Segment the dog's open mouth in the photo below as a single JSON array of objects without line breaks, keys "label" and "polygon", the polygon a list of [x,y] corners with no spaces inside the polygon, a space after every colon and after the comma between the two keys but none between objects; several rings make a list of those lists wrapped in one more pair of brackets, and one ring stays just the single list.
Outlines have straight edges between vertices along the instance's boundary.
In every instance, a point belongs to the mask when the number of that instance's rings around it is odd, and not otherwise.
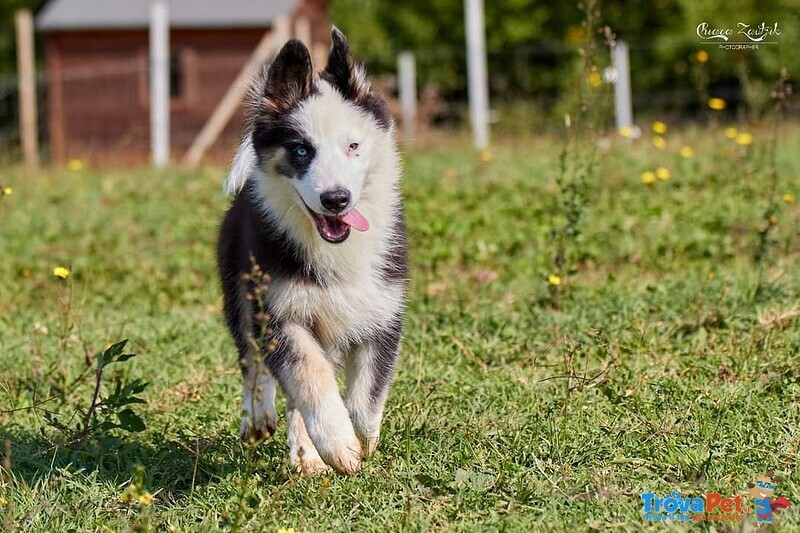
[{"label": "dog's open mouth", "polygon": [[362,232],[369,230],[369,222],[357,209],[353,208],[349,210],[346,214],[339,216],[325,215],[317,213],[306,206],[314,221],[320,235],[325,241],[335,244],[343,242],[349,237],[351,227]]}]

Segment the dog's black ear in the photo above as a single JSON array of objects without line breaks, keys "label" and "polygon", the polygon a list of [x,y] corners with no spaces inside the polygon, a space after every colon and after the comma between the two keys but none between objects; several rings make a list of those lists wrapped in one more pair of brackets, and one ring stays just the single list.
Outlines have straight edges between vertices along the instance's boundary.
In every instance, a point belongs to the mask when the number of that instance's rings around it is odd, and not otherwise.
[{"label": "dog's black ear", "polygon": [[364,69],[354,61],[347,39],[341,31],[334,26],[331,33],[332,44],[327,64],[322,74],[325,79],[338,89],[345,99],[356,101],[363,99],[369,94],[369,86]]},{"label": "dog's black ear", "polygon": [[310,95],[312,91],[312,82],[313,70],[311,56],[306,46],[300,40],[292,39],[284,45],[269,67],[263,87],[262,101],[270,111],[286,111],[297,103]]}]

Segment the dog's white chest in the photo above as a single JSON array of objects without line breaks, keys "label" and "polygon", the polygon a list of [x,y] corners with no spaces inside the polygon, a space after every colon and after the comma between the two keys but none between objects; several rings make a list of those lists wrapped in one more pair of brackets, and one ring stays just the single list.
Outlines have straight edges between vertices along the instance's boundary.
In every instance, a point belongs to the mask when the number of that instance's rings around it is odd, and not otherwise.
[{"label": "dog's white chest", "polygon": [[325,286],[303,282],[283,281],[273,284],[270,289],[270,302],[279,318],[291,320],[308,328],[324,347],[344,347],[380,330],[402,310],[403,295],[401,286],[389,285],[369,275],[360,280],[332,283]]}]

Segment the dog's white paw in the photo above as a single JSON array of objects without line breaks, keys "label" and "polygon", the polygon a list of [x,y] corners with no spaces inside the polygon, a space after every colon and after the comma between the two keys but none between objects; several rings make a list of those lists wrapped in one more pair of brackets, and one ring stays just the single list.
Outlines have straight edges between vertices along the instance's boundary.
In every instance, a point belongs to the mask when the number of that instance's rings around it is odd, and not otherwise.
[{"label": "dog's white paw", "polygon": [[242,417],[239,434],[242,441],[247,442],[259,442],[267,439],[275,433],[277,425],[277,421],[275,417],[263,412],[261,416],[257,418],[251,415],[246,414]]},{"label": "dog's white paw", "polygon": [[360,441],[364,459],[369,459],[376,451],[379,439],[381,420],[382,417],[380,413],[371,413],[360,410],[351,406],[348,409],[353,425],[355,431]]},{"label": "dog's white paw", "polygon": [[304,447],[296,450],[291,450],[290,457],[290,466],[297,472],[307,476],[318,474],[330,471],[331,469],[318,454],[315,449],[307,452]]},{"label": "dog's white paw", "polygon": [[327,461],[330,466],[340,474],[351,475],[357,473],[362,467],[362,452],[360,444],[356,440],[356,446],[346,447],[333,452],[329,457]]},{"label": "dog's white paw", "polygon": [[360,440],[361,440],[362,450],[364,459],[369,459],[376,451],[379,439],[378,435],[373,436],[362,436]]},{"label": "dog's white paw", "polygon": [[309,413],[303,417],[310,437],[319,455],[325,463],[341,474],[353,474],[359,471],[362,465],[362,447],[350,421],[347,411],[339,399],[338,406],[336,401],[327,404],[323,409]]}]

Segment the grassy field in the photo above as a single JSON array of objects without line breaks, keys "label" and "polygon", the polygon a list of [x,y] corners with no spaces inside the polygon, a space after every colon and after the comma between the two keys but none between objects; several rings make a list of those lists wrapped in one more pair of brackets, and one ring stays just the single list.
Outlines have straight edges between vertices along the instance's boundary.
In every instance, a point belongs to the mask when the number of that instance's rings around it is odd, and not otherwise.
[{"label": "grassy field", "polygon": [[[479,157],[461,144],[405,154],[405,190],[409,223],[412,285],[400,369],[389,399],[380,450],[357,476],[301,478],[287,472],[283,424],[275,438],[253,449],[239,442],[240,380],[233,347],[223,325],[213,252],[216,229],[227,202],[220,192],[223,170],[48,171],[28,176],[14,168],[0,172],[0,183],[13,189],[0,199],[0,371],[0,529],[42,531],[142,529],[188,531],[228,528],[252,531],[401,530],[640,530],[665,524],[644,522],[642,492],[739,495],[752,507],[745,485],[770,468],[786,478],[775,491],[796,505],[779,513],[779,530],[800,530],[800,427],[799,238],[800,200],[800,130],[782,131],[776,157],[777,180],[771,173],[768,132],[757,130],[749,147],[726,138],[721,129],[668,132],[666,150],[655,149],[648,137],[637,142],[619,139],[599,155],[597,172],[576,209],[558,187],[560,141],[553,139],[499,139],[493,152]],[[123,338],[136,358],[107,368],[100,395],[140,377],[150,384],[129,407],[148,424],[144,432],[95,427],[74,450],[75,430],[92,400],[94,354]],[[703,524],[720,531],[755,528],[753,509],[740,521]],[[581,212],[577,236],[562,232],[568,212]],[[662,166],[670,178],[643,184],[642,174]],[[559,272],[552,264],[560,241],[567,257]],[[65,281],[52,274],[61,265],[71,272]],[[117,421],[113,407],[96,420]],[[691,159],[678,154],[683,145],[692,147]]]}]

